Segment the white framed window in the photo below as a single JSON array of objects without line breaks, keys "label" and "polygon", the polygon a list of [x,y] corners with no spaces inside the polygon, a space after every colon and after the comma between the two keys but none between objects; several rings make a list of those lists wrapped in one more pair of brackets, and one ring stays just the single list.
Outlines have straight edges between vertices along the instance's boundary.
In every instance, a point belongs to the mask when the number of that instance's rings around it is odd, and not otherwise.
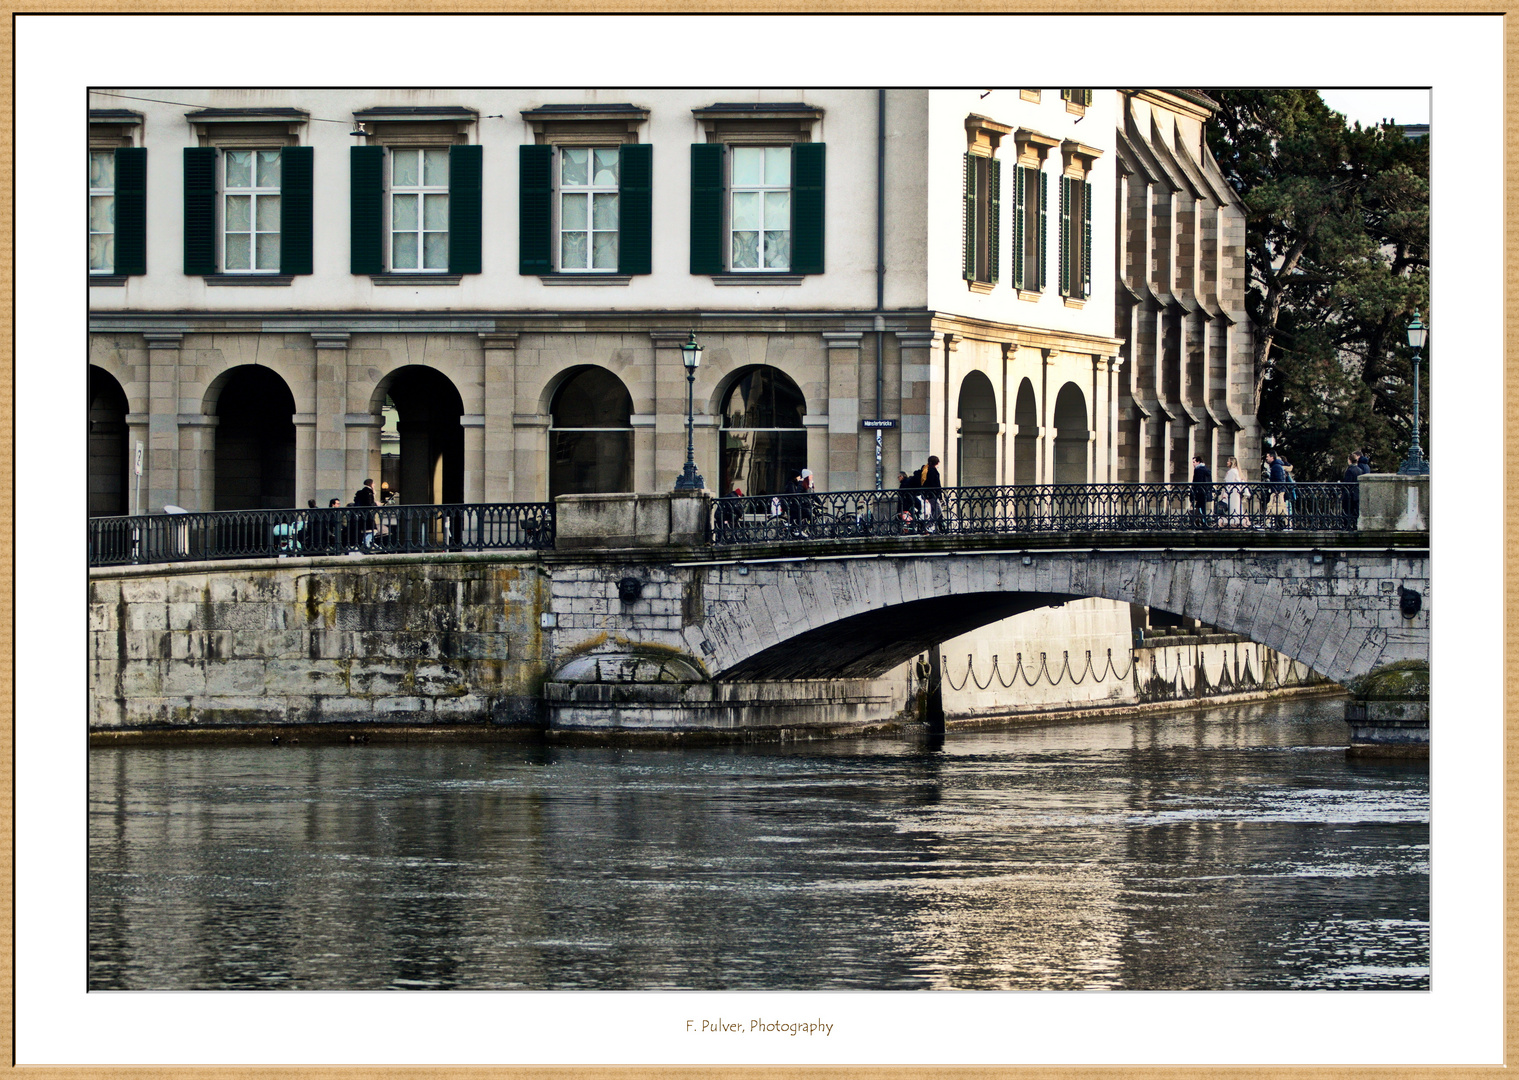
[{"label": "white framed window", "polygon": [[228,150],[222,152],[223,173],[222,195],[223,271],[229,273],[277,273],[280,267],[281,213],[280,150]]},{"label": "white framed window", "polygon": [[389,269],[394,272],[447,272],[449,264],[449,147],[431,148],[393,148],[388,151],[390,162],[390,194]]},{"label": "white framed window", "polygon": [[558,211],[558,270],[565,273],[584,272],[615,273],[618,269],[620,147],[559,146],[557,150]]},{"label": "white framed window", "polygon": [[777,146],[735,146],[731,147],[729,221],[729,267],[734,271],[772,272],[789,270],[791,263],[791,145]]},{"label": "white framed window", "polygon": [[110,274],[114,269],[115,221],[115,150],[110,150],[89,151],[88,269],[91,273]]}]

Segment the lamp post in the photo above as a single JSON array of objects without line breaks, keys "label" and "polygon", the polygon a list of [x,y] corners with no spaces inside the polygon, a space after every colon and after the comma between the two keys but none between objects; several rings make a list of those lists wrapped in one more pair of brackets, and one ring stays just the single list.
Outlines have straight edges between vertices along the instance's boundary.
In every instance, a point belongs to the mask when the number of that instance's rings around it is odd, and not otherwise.
[{"label": "lamp post", "polygon": [[1429,463],[1424,459],[1419,439],[1420,418],[1419,399],[1419,364],[1422,350],[1426,341],[1427,329],[1421,321],[1419,314],[1416,310],[1407,329],[1407,340],[1413,350],[1414,390],[1413,406],[1414,414],[1411,444],[1406,458],[1397,471],[1403,475],[1427,475],[1430,471]]},{"label": "lamp post", "polygon": [[705,481],[697,471],[694,462],[693,427],[694,423],[693,406],[694,379],[701,360],[703,349],[697,342],[693,330],[688,342],[681,345],[682,359],[688,381],[687,423],[687,447],[686,460],[683,471],[676,479],[675,490],[699,490],[705,487]]}]

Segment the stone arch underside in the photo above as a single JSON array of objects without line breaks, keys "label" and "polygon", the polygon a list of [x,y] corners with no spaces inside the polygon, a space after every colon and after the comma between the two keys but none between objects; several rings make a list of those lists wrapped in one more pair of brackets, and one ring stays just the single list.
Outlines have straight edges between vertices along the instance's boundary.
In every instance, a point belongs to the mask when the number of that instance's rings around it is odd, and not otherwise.
[{"label": "stone arch underside", "polygon": [[[1428,659],[1428,561],[1422,554],[1390,555],[1385,552],[1325,556],[1316,565],[1310,553],[1118,553],[1036,553],[1025,566],[1020,555],[1001,554],[811,561],[809,573],[757,563],[742,577],[731,567],[711,572],[703,584],[704,617],[680,631],[685,646],[715,680],[876,677],[932,644],[1020,612],[1070,599],[1094,597],[1163,608],[1267,646],[1341,684],[1397,659]],[[1420,613],[1410,620],[1398,613],[1398,588],[1405,584],[1427,595]]]}]

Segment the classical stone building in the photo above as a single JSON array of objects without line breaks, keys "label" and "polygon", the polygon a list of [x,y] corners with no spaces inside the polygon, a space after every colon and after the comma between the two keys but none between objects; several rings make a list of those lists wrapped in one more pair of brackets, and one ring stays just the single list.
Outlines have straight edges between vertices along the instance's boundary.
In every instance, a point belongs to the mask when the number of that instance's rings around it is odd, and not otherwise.
[{"label": "classical stone building", "polygon": [[706,352],[694,386],[696,464],[709,485],[767,493],[805,465],[825,491],[877,485],[876,430],[861,421],[885,419],[879,468],[886,484],[935,453],[947,484],[1184,479],[1190,453],[1254,455],[1248,328],[1242,310],[1242,222],[1201,141],[1207,99],[1182,91],[1040,90],[516,91],[488,90],[120,90],[90,96],[91,513],[274,507],[349,498],[364,476],[383,477],[407,502],[533,501],[579,491],[669,488],[684,462],[687,385],[679,348],[694,333]]}]

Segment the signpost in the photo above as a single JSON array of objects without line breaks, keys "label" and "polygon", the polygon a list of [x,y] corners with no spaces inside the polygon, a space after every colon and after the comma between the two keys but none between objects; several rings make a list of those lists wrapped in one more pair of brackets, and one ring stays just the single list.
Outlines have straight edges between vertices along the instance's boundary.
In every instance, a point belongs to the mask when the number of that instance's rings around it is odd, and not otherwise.
[{"label": "signpost", "polygon": [[876,490],[883,490],[883,474],[882,470],[883,454],[883,445],[882,436],[883,430],[896,428],[897,423],[896,419],[862,419],[861,424],[864,429],[873,429],[875,434],[875,472]]}]

